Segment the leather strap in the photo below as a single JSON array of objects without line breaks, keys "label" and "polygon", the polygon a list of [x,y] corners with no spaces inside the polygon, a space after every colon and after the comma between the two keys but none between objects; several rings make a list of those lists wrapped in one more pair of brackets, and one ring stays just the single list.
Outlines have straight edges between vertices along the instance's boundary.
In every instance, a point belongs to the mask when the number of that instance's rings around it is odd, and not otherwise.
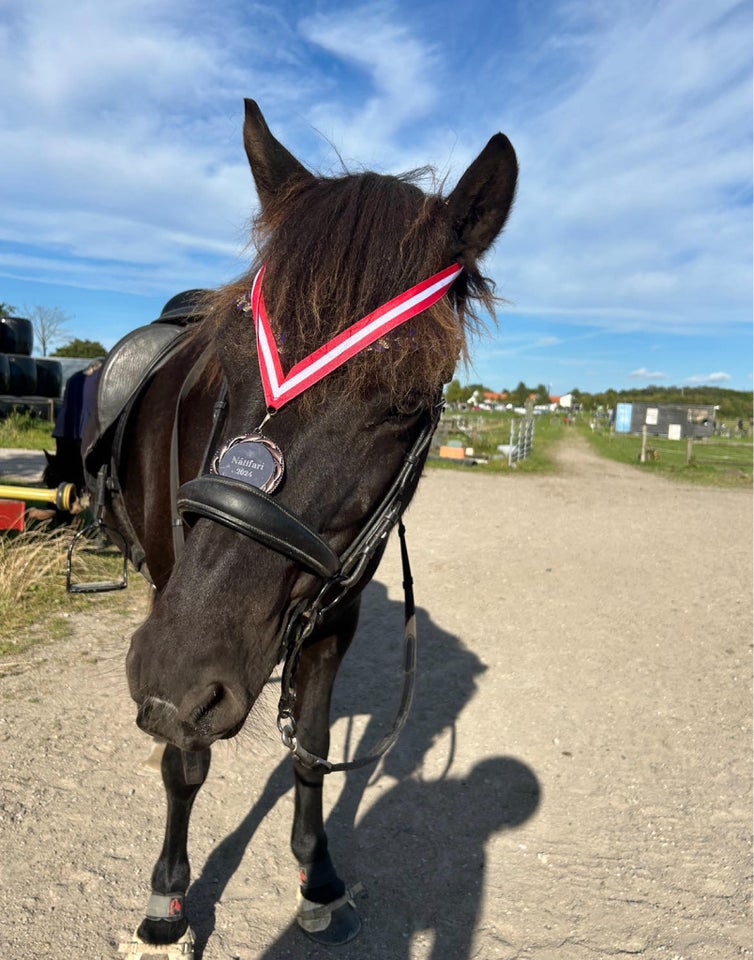
[{"label": "leather strap", "polygon": [[207,474],[183,484],[178,491],[176,508],[190,527],[200,517],[211,519],[253,539],[294,560],[324,579],[334,576],[340,569],[340,560],[327,543],[314,531],[278,502],[262,491],[248,484],[219,475]]},{"label": "leather strap", "polygon": [[184,535],[183,524],[177,508],[177,492],[180,484],[179,471],[179,420],[181,407],[186,397],[197,383],[207,364],[214,347],[211,342],[202,352],[186,377],[180,390],[176,402],[171,436],[170,459],[171,525],[174,554],[174,560],[177,560],[184,546]]}]

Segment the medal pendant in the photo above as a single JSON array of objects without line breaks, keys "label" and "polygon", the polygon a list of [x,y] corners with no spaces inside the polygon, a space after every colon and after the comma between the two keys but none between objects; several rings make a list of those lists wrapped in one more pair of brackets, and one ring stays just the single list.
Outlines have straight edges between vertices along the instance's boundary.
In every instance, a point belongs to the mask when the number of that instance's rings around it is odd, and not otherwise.
[{"label": "medal pendant", "polygon": [[213,459],[210,469],[213,473],[251,485],[269,494],[273,493],[282,481],[284,470],[284,460],[282,452],[276,444],[258,432],[237,437],[221,447]]}]

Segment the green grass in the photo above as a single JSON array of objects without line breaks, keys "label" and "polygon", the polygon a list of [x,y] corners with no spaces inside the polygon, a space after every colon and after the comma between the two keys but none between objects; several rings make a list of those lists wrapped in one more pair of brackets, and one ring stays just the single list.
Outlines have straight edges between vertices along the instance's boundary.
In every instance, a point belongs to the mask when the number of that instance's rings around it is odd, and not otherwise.
[{"label": "green grass", "polygon": [[445,421],[448,425],[453,417],[461,417],[470,427],[469,432],[455,432],[441,428],[439,432],[440,442],[444,445],[453,440],[461,441],[465,447],[473,447],[475,456],[490,456],[489,462],[471,466],[449,459],[432,458],[427,465],[433,469],[472,470],[479,472],[502,474],[522,474],[556,472],[557,468],[555,460],[555,451],[564,434],[563,418],[553,415],[535,416],[534,438],[530,456],[511,467],[505,458],[498,451],[497,446],[510,443],[511,414],[486,411],[474,411],[461,414],[450,413],[445,415]]},{"label": "green grass", "polygon": [[53,423],[32,416],[28,413],[21,413],[14,411],[0,422],[0,448],[11,448],[35,450],[54,450],[55,442],[52,438]]},{"label": "green grass", "polygon": [[687,464],[687,440],[674,441],[656,437],[647,437],[647,446],[651,458],[640,464],[640,457],[642,440],[640,436],[611,433],[608,429],[599,427],[594,431],[590,429],[587,420],[579,422],[579,428],[597,453],[609,459],[633,465],[644,471],[694,483],[739,488],[751,488],[753,468],[752,444],[741,440],[713,438],[706,441],[694,441],[692,460]]}]

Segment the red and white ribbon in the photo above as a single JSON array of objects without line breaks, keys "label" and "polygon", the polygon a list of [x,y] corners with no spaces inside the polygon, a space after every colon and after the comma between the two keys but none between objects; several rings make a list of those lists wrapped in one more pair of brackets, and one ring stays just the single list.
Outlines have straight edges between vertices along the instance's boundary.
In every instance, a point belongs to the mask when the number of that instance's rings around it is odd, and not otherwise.
[{"label": "red and white ribbon", "polygon": [[252,285],[251,304],[256,332],[260,370],[266,403],[269,409],[276,410],[322,379],[356,354],[401,324],[433,305],[446,293],[463,269],[460,265],[454,264],[401,294],[355,323],[293,366],[288,373],[284,375],[274,337],[266,311],[262,285],[265,267],[259,270]]}]

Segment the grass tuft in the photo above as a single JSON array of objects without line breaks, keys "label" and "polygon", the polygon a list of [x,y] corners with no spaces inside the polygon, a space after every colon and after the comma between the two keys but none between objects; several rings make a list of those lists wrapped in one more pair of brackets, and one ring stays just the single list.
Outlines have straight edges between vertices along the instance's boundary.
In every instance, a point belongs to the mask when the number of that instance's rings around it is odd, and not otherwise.
[{"label": "grass tuft", "polygon": [[52,437],[53,424],[27,412],[21,412],[14,410],[4,419],[0,421],[0,448],[10,448],[36,450],[54,449],[55,443]]},{"label": "grass tuft", "polygon": [[[13,535],[0,536],[0,654],[16,653],[39,642],[61,638],[70,632],[70,614],[89,608],[94,603],[127,605],[126,590],[101,596],[91,595],[68,595],[65,587],[67,550],[74,531],[69,527],[61,527],[51,531],[41,527]],[[85,546],[77,551],[74,559],[76,580],[116,579],[120,573],[121,557],[114,548],[98,553]]]}]

